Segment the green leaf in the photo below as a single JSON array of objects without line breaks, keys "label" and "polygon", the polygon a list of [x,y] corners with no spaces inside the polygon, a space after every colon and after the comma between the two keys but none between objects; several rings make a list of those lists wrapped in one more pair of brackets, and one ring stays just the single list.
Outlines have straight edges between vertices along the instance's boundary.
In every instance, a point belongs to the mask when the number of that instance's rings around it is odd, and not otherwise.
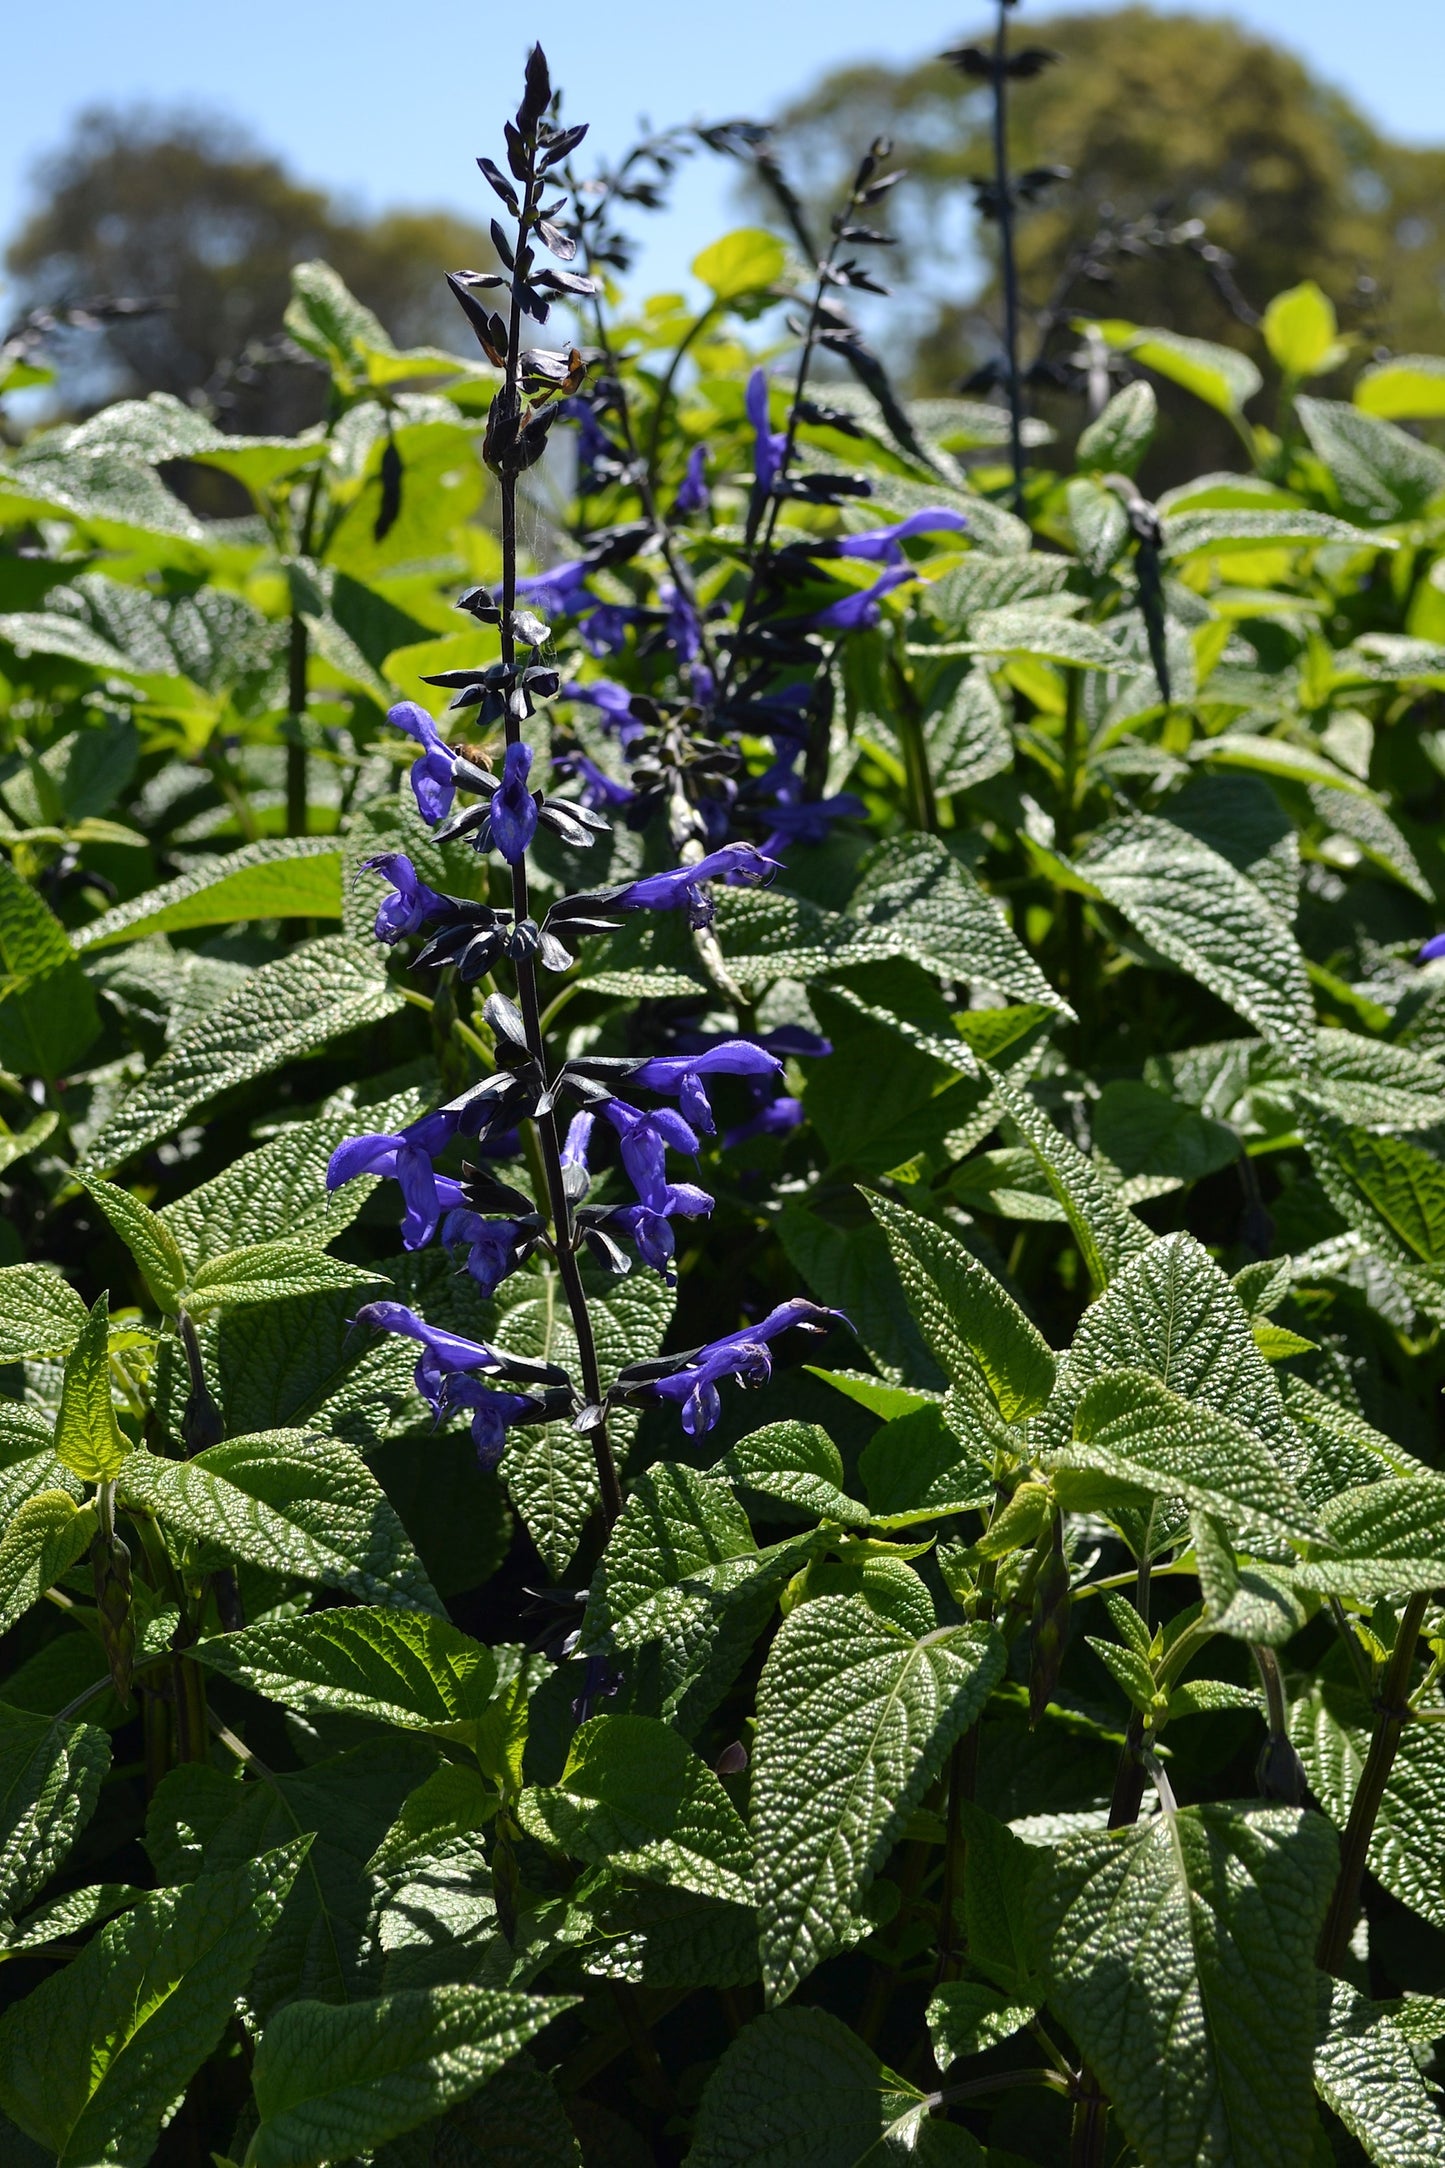
[{"label": "green leaf", "polygon": [[946,2072],[952,2064],[980,2054],[1014,2036],[1036,2015],[1036,2004],[1012,2002],[1000,1992],[977,1981],[953,1981],[938,1988],[928,2006],[927,2023],[939,2068]]},{"label": "green leaf", "polygon": [[935,688],[923,724],[929,771],[936,794],[960,793],[1013,766],[1014,743],[1003,704],[986,667],[956,663]]},{"label": "green leaf", "polygon": [[1314,784],[1369,799],[1368,785],[1339,767],[1316,748],[1281,737],[1226,732],[1216,737],[1203,739],[1190,749],[1190,760],[1212,767],[1275,776],[1287,782]]},{"label": "green leaf", "polygon": [[99,2161],[140,2168],[149,2160],[163,2122],[193,2073],[215,2048],[281,1908],[306,1847],[301,1842],[264,1855],[231,1874],[211,1875],[183,1889],[158,1891],[106,1926],[64,1970],[46,1980],[0,2021],[0,2105],[28,2133],[56,2155],[57,2168],[87,2168]]},{"label": "green leaf", "polygon": [[813,1516],[849,1526],[867,1524],[868,1511],[844,1491],[845,1475],[841,1455],[826,1431],[816,1424],[785,1420],[765,1427],[741,1440],[717,1465],[716,1471],[745,1489],[782,1500]]},{"label": "green leaf", "polygon": [[1345,509],[1368,521],[1393,522],[1414,517],[1445,490],[1445,454],[1389,422],[1345,403],[1300,397],[1295,407],[1312,447],[1330,473]]},{"label": "green leaf", "polygon": [[70,1891],[33,1910],[6,1932],[0,1930],[0,1956],[9,1958],[30,1950],[44,1950],[58,1943],[68,1942],[118,1912],[127,1909],[145,1893],[125,1884],[105,1883]]},{"label": "green leaf", "polygon": [[297,1620],[268,1621],[199,1643],[193,1652],[198,1661],[300,1712],[341,1710],[394,1725],[466,1741],[473,1737],[496,1684],[496,1663],[489,1650],[440,1618],[379,1608],[331,1610]]},{"label": "green leaf", "polygon": [[1096,1474],[1167,1497],[1180,1497],[1197,1509],[1235,1522],[1241,1518],[1301,1539],[1318,1534],[1316,1523],[1265,1443],[1239,1421],[1171,1391],[1146,1371],[1124,1369],[1100,1377],[1087,1387],[1074,1408],[1074,1444],[1053,1458],[1056,1491],[1071,1510],[1088,1510],[1081,1498],[1097,1493],[1094,1483],[1074,1481],[1072,1470]]},{"label": "green leaf", "polygon": [[1027,1925],[1030,1886],[1046,1865],[1048,1854],[1023,1841],[1005,1824],[966,1798],[960,1804],[964,1849],[962,1901],[955,1908],[955,1930],[962,1928],[970,1965],[1013,2001],[1039,2001],[1043,1993],[1035,1976],[1033,1951]]},{"label": "green leaf", "polygon": [[[1437,1929],[1445,1930],[1445,1729],[1433,1723],[1410,1723],[1405,1726],[1371,1833],[1368,1854],[1369,1871],[1394,1897]],[[1289,1732],[1304,1766],[1311,1791],[1338,1827],[1345,1827],[1376,1723],[1375,1712],[1358,1694],[1329,1682],[1315,1682],[1291,1698]]]},{"label": "green leaf", "polygon": [[575,1997],[532,1997],[477,1988],[442,1986],[389,1994],[342,2009],[318,2002],[293,2002],[269,2021],[256,2052],[252,2083],[260,2121],[246,2156],[246,2168],[315,2168],[365,2152],[415,2127],[475,2092],[551,2020],[575,2004]]},{"label": "green leaf", "polygon": [[332,838],[264,839],[227,855],[214,857],[167,883],[117,905],[75,933],[75,946],[86,954],[150,936],[253,919],[340,918],[342,913],[342,846]]},{"label": "green leaf", "polygon": [[1150,1240],[1147,1228],[1114,1197],[1096,1168],[1050,1120],[1025,1089],[1018,1088],[998,1072],[986,1070],[1001,1107],[1039,1163],[1050,1188],[1066,1214],[1095,1288],[1103,1289]]},{"label": "green leaf", "polygon": [[787,261],[785,247],[775,234],[760,228],[739,228],[723,236],[696,256],[691,265],[692,274],[720,301],[732,301],[744,295],[760,293],[772,287],[782,277]]},{"label": "green leaf", "polygon": [[1327,1555],[1314,1555],[1297,1568],[1295,1578],[1301,1587],[1339,1594],[1383,1594],[1387,1592],[1428,1592],[1445,1583],[1445,1476],[1422,1474],[1353,1487],[1328,1500],[1319,1513],[1328,1542]]},{"label": "green leaf", "polygon": [[1336,1870],[1335,1834],[1321,1817],[1281,1808],[1247,1811],[1208,1805],[1161,1813],[1152,1823],[1113,1832],[1093,1832],[1065,1841],[1033,1887],[1033,1918],[1045,1953],[1049,2006],[1066,2026],[1110,2099],[1122,2130],[1151,2168],[1192,2168],[1205,2159],[1224,2168],[1310,2168],[1314,2155],[1311,2066],[1316,2024],[1313,1954]]},{"label": "green leaf", "polygon": [[186,1284],[187,1266],[176,1239],[164,1222],[129,1192],[98,1177],[85,1177],[85,1186],[130,1251],[159,1310],[174,1314]]},{"label": "green leaf", "polygon": [[1309,279],[1272,297],[1264,313],[1261,328],[1269,353],[1286,377],[1297,380],[1331,371],[1345,358],[1348,350],[1339,340],[1336,313],[1331,301],[1314,280]]},{"label": "green leaf", "polygon": [[1308,983],[1295,939],[1252,882],[1210,846],[1158,815],[1136,815],[1110,824],[1097,835],[1078,863],[1102,896],[1125,916],[1155,950],[1231,1006],[1294,1063],[1305,1067],[1314,1054],[1314,1018]]},{"label": "green leaf", "polygon": [[434,2162],[449,2168],[583,2168],[583,2153],[555,2085],[524,2052],[513,2057],[474,2097],[449,2111],[434,2130],[418,2129],[410,2144],[426,2150],[411,2153],[398,2146],[378,2157],[378,2168],[431,2168]]},{"label": "green leaf", "polygon": [[1236,418],[1249,399],[1261,388],[1262,376],[1253,361],[1237,349],[1157,328],[1143,328],[1115,319],[1095,325],[1107,344],[1188,391],[1215,410]]},{"label": "green leaf", "polygon": [[1239,1562],[1230,1532],[1222,1521],[1204,1513],[1194,1513],[1191,1521],[1196,1565],[1206,1620],[1216,1631],[1242,1641],[1273,1647],[1285,1644],[1304,1623],[1306,1612],[1285,1576],[1266,1567]]},{"label": "green leaf", "polygon": [[996,989],[1014,1003],[1033,1003],[1068,1017],[1072,1012],[1045,979],[999,907],[936,836],[915,832],[889,839],[875,846],[862,861],[858,880],[849,901],[849,911],[875,941],[885,936],[892,948],[945,979]]},{"label": "green leaf", "polygon": [[1080,470],[1095,473],[1118,472],[1133,476],[1152,440],[1157,422],[1157,400],[1151,384],[1142,378],[1115,393],[1101,412],[1080,434],[1076,456]]},{"label": "green leaf", "polygon": [[1061,614],[1051,614],[1045,608],[1019,605],[980,613],[970,624],[969,650],[976,653],[1027,656],[1058,664],[1128,676],[1137,675],[1139,667],[1106,632],[1089,623]]},{"label": "green leaf", "polygon": [[404,1529],[363,1459],[351,1447],[313,1432],[285,1431],[224,1442],[182,1463],[140,1451],[129,1456],[121,1472],[119,1495],[124,1504],[142,1507],[198,1546],[198,1569],[211,1570],[237,1559],[322,1586],[343,1590],[367,1604],[445,1613]]},{"label": "green leaf", "polygon": [[23,1264],[0,1268],[0,1363],[9,1364],[32,1356],[68,1354],[85,1327],[88,1312],[80,1298],[54,1269],[37,1264]]},{"label": "green leaf", "polygon": [[84,1480],[99,1483],[115,1478],[131,1448],[119,1430],[112,1399],[108,1353],[108,1295],[101,1293],[65,1362],[55,1437],[55,1454],[65,1468]]},{"label": "green leaf", "polygon": [[66,1856],[76,1836],[94,1810],[111,1759],[108,1735],[95,1725],[61,1721],[0,1704],[0,1918],[12,1917],[33,1900]]},{"label": "green leaf", "polygon": [[983,2168],[983,2149],[959,2126],[930,2120],[930,2100],[884,2066],[852,2029],[822,2009],[800,2008],[770,2012],[746,2026],[713,2069],[703,2093],[688,2168],[894,2168]]},{"label": "green leaf", "polygon": [[284,328],[295,342],[328,366],[340,390],[350,393],[366,376],[366,350],[391,351],[393,344],[378,318],[351,293],[337,273],[323,260],[310,260],[291,266],[291,297],[284,316]]},{"label": "green leaf", "polygon": [[365,1284],[381,1287],[388,1284],[383,1277],[360,1265],[330,1257],[304,1236],[251,1245],[210,1258],[193,1274],[187,1294],[187,1308],[197,1319],[214,1310],[281,1301],[295,1297]]},{"label": "green leaf", "polygon": [[94,998],[77,961],[69,937],[52,912],[6,858],[0,857],[0,1065],[24,1075],[56,1078],[78,1063],[99,1033],[100,1024]]},{"label": "green leaf", "polygon": [[1405,2034],[1397,2027],[1388,2008],[1368,2001],[1346,1982],[1338,1980],[1321,1984],[1321,2001],[1327,2001],[1328,2025],[1315,2050],[1314,2077],[1317,2092],[1378,2168],[1441,2168],[1445,2161],[1445,2120],[1421,2073]]},{"label": "green leaf", "polygon": [[1387,1257],[1445,1265],[1445,1162],[1400,1138],[1372,1135],[1363,1129],[1329,1119],[1304,1118],[1301,1125],[1312,1163],[1331,1201],[1349,1222]]},{"label": "green leaf", "polygon": [[1054,1385],[1055,1359],[1044,1338],[991,1273],[942,1227],[880,1196],[867,1198],[884,1231],[906,1293],[926,1339],[950,1383],[985,1420],[991,1416],[1009,1425],[1043,1408]]},{"label": "green leaf", "polygon": [[648,1717],[603,1714],[583,1724],[574,1737],[558,1785],[527,1790],[518,1803],[518,1818],[529,1834],[589,1864],[743,1904],[750,1902],[753,1856],[750,1836],[717,1777],[668,1725]]},{"label": "green leaf", "polygon": [[743,1510],[723,1484],[684,1465],[662,1462],[645,1471],[634,1483],[595,1575],[584,1630],[584,1649],[642,1650],[655,1642],[660,1714],[688,1736],[717,1704],[738,1673],[788,1579],[815,1553],[822,1539],[811,1534],[759,1551]]},{"label": "green leaf", "polygon": [[80,1507],[66,1492],[44,1489],[25,1499],[0,1538],[0,1631],[6,1630],[50,1588],[86,1551],[100,1523],[94,1506]]},{"label": "green leaf", "polygon": [[861,1899],[956,1738],[974,1721],[1003,1672],[1004,1645],[995,1628],[977,1625],[942,1629],[915,1642],[882,1625],[860,1596],[825,1596],[798,1606],[785,1620],[771,1648],[759,1683],[752,1800],[763,1972],[769,2001],[780,2002],[845,1938]]},{"label": "green leaf", "polygon": [[972,1435],[971,1403],[951,1398],[943,1407],[930,1403],[884,1422],[865,1446],[858,1462],[869,1500],[869,1520],[880,1529],[899,1529],[981,1507],[994,1497],[993,1453],[986,1450],[990,1440]]},{"label": "green leaf", "polygon": [[437,1749],[422,1737],[390,1731],[296,1771],[271,1772],[245,1781],[212,1765],[182,1764],[163,1777],[147,1810],[145,1845],[160,1881],[189,1883],[199,1875],[239,1869],[251,1858],[296,1837],[310,1837],[309,1849],[252,1977],[247,1999],[262,2021],[283,2003],[302,1995],[342,2004],[380,1988],[383,1957],[377,1933],[378,1890],[370,1856],[409,1794],[435,1769]]},{"label": "green leaf", "polygon": [[1230,1164],[1240,1153],[1239,1139],[1232,1129],[1144,1082],[1114,1078],[1105,1084],[1092,1109],[1093,1146],[1125,1177],[1160,1176],[1191,1183]]},{"label": "green leaf", "polygon": [[1407,355],[1367,366],[1355,383],[1352,399],[1361,411],[1390,422],[1433,419],[1445,414],[1445,359],[1439,356]]},{"label": "green leaf", "polygon": [[91,1143],[87,1156],[93,1168],[111,1167],[171,1134],[195,1108],[229,1089],[316,1050],[332,1038],[382,1020],[401,1005],[401,995],[387,981],[374,950],[342,937],[327,937],[307,944],[253,972],[237,992],[190,1026],[121,1103]]}]

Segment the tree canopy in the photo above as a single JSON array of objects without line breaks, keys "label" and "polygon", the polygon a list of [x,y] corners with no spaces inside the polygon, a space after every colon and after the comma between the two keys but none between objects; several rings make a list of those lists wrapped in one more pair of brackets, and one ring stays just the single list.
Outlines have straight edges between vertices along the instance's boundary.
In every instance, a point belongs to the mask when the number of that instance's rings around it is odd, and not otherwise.
[{"label": "tree canopy", "polygon": [[491,261],[490,245],[481,229],[440,211],[393,212],[369,221],[346,212],[321,190],[302,185],[237,127],[192,115],[94,107],[77,116],[69,140],[38,170],[38,204],[5,256],[23,307],[56,306],[84,297],[121,295],[162,301],[165,306],[102,326],[108,392],[166,391],[183,397],[203,389],[231,424],[251,430],[295,427],[319,410],[322,393],[314,372],[277,362],[257,368],[257,346],[274,335],[288,298],[292,265],[324,256],[402,345],[455,340],[454,314],[436,265]]}]

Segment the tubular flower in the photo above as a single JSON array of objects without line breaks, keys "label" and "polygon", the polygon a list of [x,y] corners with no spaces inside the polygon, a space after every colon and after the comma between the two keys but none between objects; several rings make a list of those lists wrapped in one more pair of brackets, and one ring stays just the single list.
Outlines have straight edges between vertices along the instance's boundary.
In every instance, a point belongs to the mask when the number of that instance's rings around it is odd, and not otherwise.
[{"label": "tubular flower", "polygon": [[389,946],[418,931],[432,919],[450,915],[455,908],[451,899],[434,891],[420,880],[410,859],[405,853],[382,853],[362,861],[364,870],[379,872],[392,886],[395,893],[383,900],[377,911],[374,927],[375,938]]},{"label": "tubular flower", "polygon": [[431,1161],[460,1130],[460,1114],[445,1107],[395,1133],[369,1133],[345,1140],[331,1155],[325,1183],[329,1192],[364,1174],[395,1179],[401,1188],[405,1209],[402,1225],[403,1245],[409,1250],[425,1247],[434,1237],[443,1211],[465,1203],[461,1185],[450,1177],[437,1175]]},{"label": "tubular flower", "polygon": [[1445,957],[1445,931],[1425,942],[1418,953],[1417,961],[1421,964]]},{"label": "tubular flower", "polygon": [[523,857],[536,831],[538,820],[538,807],[527,785],[533,758],[531,746],[519,741],[507,746],[501,783],[490,800],[491,838],[503,858],[513,866]]},{"label": "tubular flower", "polygon": [[745,397],[746,413],[755,433],[754,472],[758,488],[765,493],[770,491],[781,467],[786,441],[786,432],[772,432],[769,426],[769,383],[766,371],[761,367],[754,370],[750,376]]},{"label": "tubular flower", "polygon": [[766,857],[753,844],[729,843],[692,864],[642,878],[608,899],[608,909],[687,909],[690,925],[696,928],[711,924],[715,908],[703,892],[702,883],[719,878],[750,883],[766,883],[777,869],[777,862]]},{"label": "tubular flower", "polygon": [[633,695],[628,689],[608,679],[595,679],[585,683],[572,680],[560,687],[560,697],[592,705],[601,712],[608,728],[614,729],[625,752],[645,734],[643,726],[632,714]]},{"label": "tubular flower", "polygon": [[755,1043],[734,1038],[700,1053],[658,1057],[645,1061],[628,1079],[630,1084],[667,1095],[677,1094],[682,1116],[705,1135],[716,1135],[716,1125],[705,1082],[706,1077],[724,1074],[754,1077],[779,1075],[783,1065],[777,1056]]},{"label": "tubular flower", "polygon": [[706,475],[707,457],[705,445],[698,443],[689,454],[683,481],[679,487],[674,502],[674,513],[684,516],[708,510],[709,501]]},{"label": "tubular flower", "polygon": [[868,628],[878,623],[881,616],[881,598],[899,585],[918,579],[920,575],[909,566],[899,565],[886,570],[870,588],[855,591],[799,622],[811,629],[849,632]]},{"label": "tubular flower", "polygon": [[388,712],[387,722],[423,744],[424,753],[410,769],[410,781],[421,817],[429,825],[435,825],[448,814],[455,798],[453,767],[454,756],[433,719],[417,702],[396,703]]},{"label": "tubular flower", "polygon": [[718,1382],[732,1376],[747,1388],[765,1384],[771,1376],[772,1358],[767,1343],[794,1327],[819,1333],[843,1314],[797,1297],[774,1309],[765,1319],[692,1351],[671,1374],[648,1381],[648,1389],[658,1397],[681,1405],[683,1430],[690,1436],[701,1436],[716,1426],[721,1410]]},{"label": "tubular flower", "polygon": [[966,531],[968,523],[963,513],[944,507],[920,509],[896,525],[837,537],[811,553],[876,562],[895,566],[904,563],[903,542],[919,534],[946,531]]}]

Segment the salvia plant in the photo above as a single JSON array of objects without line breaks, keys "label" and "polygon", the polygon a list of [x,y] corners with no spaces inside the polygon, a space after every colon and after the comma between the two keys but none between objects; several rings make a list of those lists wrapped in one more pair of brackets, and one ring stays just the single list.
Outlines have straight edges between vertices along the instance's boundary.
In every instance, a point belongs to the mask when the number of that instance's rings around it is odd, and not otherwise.
[{"label": "salvia plant", "polygon": [[[823,215],[752,122],[660,135],[598,172],[534,48],[514,120],[482,167],[495,255],[449,277],[474,354],[399,349],[323,264],[298,266],[284,339],[325,377],[325,417],[295,439],[246,439],[162,394],[37,430],[1,455],[0,1254],[0,2156],[37,2165],[844,2168],[878,2162],[1413,2167],[1445,2161],[1436,2058],[1445,2027],[1445,1356],[1445,452],[1445,363],[1364,353],[1313,285],[1271,298],[1238,350],[1018,293],[1009,236],[1055,171],[1010,172],[1006,111],[1050,56],[1009,44],[1003,6],[992,38],[949,54],[996,102],[996,162],[975,189],[999,236],[1004,307],[989,397],[906,398],[886,374],[873,327],[897,167],[880,139]],[[631,222],[704,152],[740,160],[778,216],[702,251],[693,300],[625,297]],[[1242,471],[1150,484],[1157,384],[1230,424]],[[46,323],[5,347],[0,392],[44,381]],[[1134,246],[1209,244],[1164,228],[1100,238],[1085,283]],[[1077,404],[1067,445],[1030,406]]]}]

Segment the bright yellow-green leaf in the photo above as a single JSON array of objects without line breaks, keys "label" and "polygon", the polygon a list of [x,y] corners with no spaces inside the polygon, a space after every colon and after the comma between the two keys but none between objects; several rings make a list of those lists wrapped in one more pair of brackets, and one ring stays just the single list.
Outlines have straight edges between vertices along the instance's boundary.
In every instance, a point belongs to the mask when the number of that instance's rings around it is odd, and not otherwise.
[{"label": "bright yellow-green leaf", "polygon": [[1353,404],[1377,418],[1393,421],[1432,419],[1445,415],[1445,357],[1430,355],[1399,356],[1365,370],[1354,387]]},{"label": "bright yellow-green leaf", "polygon": [[112,1403],[107,1349],[108,1327],[108,1295],[101,1293],[65,1364],[60,1408],[56,1426],[55,1451],[63,1466],[85,1481],[104,1482],[117,1476],[129,1448],[119,1429]]},{"label": "bright yellow-green leaf", "polygon": [[698,255],[691,265],[692,272],[720,300],[726,301],[767,289],[780,278],[786,266],[786,253],[782,243],[771,233],[763,229],[741,228],[721,237]]},{"label": "bright yellow-green leaf", "polygon": [[1275,296],[1266,307],[1262,328],[1267,349],[1285,376],[1296,379],[1314,376],[1336,367],[1347,351],[1337,336],[1337,320],[1332,302],[1314,280],[1307,280]]}]

